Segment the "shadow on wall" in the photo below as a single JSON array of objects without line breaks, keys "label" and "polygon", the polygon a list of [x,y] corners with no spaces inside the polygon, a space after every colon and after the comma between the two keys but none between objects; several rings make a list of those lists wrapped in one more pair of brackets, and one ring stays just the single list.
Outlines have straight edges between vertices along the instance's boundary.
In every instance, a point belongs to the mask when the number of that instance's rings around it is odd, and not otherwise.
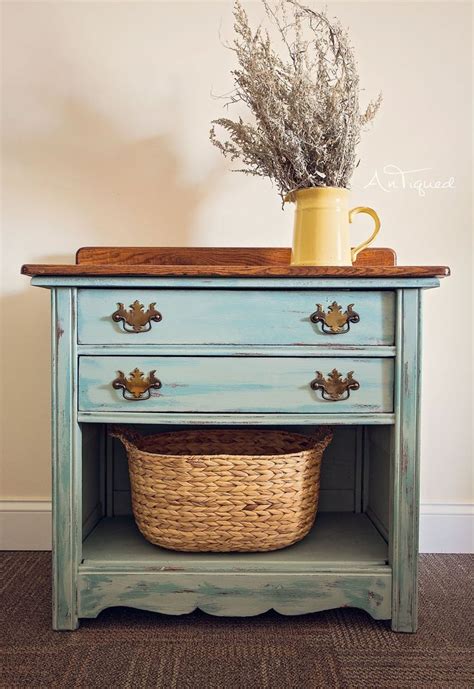
[{"label": "shadow on wall", "polygon": [[[116,126],[79,102],[69,101],[52,106],[49,113],[53,125],[40,136],[11,136],[4,144],[5,197],[8,201],[8,220],[9,234],[5,241],[11,255],[23,258],[23,262],[70,263],[74,261],[74,251],[82,245],[191,245],[194,220],[201,205],[213,191],[223,166],[221,162],[205,177],[198,181],[187,180],[170,133],[134,141],[126,138]],[[1,300],[2,323],[9,323],[2,331],[2,370],[3,482],[3,494],[8,496],[25,495],[39,497],[49,495],[49,463],[50,335],[49,295],[46,290],[32,289],[24,278],[24,290]],[[44,235],[25,244],[21,229],[30,224]],[[30,470],[33,456],[44,468]],[[8,268],[13,272],[21,270],[19,265]],[[70,248],[71,254],[55,252]]]},{"label": "shadow on wall", "polygon": [[10,192],[19,195],[31,205],[37,203],[43,216],[43,226],[50,212],[53,228],[58,216],[64,225],[61,230],[75,235],[80,243],[80,237],[92,238],[97,245],[137,243],[141,245],[184,245],[192,243],[192,231],[197,211],[211,193],[224,167],[224,161],[216,157],[216,165],[203,180],[193,181],[186,179],[182,165],[173,145],[173,134],[165,133],[150,138],[131,141],[123,136],[116,125],[77,102],[68,101],[53,109],[57,125],[41,138],[18,138],[6,143],[4,150],[6,170],[10,161],[21,171],[20,179]]}]

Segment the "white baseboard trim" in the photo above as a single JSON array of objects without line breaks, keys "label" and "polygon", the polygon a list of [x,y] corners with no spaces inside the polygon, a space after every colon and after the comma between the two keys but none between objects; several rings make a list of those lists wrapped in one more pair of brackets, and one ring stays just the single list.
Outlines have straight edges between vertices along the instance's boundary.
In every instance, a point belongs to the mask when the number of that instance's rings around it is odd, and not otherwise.
[{"label": "white baseboard trim", "polygon": [[4,500],[0,500],[0,550],[51,550],[52,516],[52,501]]},{"label": "white baseboard trim", "polygon": [[[420,553],[474,553],[474,504],[422,504],[420,510]],[[51,501],[0,500],[0,550],[51,550]]]},{"label": "white baseboard trim", "polygon": [[433,553],[474,553],[474,505],[469,503],[463,504],[425,504],[420,506],[420,530],[419,534],[420,544],[420,552]]}]

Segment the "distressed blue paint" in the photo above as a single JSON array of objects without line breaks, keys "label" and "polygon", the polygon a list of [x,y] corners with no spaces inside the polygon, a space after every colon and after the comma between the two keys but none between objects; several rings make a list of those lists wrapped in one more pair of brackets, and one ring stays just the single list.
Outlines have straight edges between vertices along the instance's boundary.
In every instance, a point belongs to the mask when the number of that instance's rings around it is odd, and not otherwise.
[{"label": "distressed blue paint", "polygon": [[102,572],[80,573],[78,578],[79,592],[79,611],[81,617],[96,617],[104,608],[124,605],[174,615],[186,614],[198,608],[207,613],[218,616],[254,616],[272,609],[284,615],[297,615],[340,607],[354,607],[363,609],[376,619],[389,619],[391,612],[391,575],[388,569],[384,572],[351,572],[302,574],[248,573],[237,574],[223,573],[191,573],[153,572],[131,573],[117,572],[106,574]]},{"label": "distressed blue paint", "polygon": [[[326,414],[359,412],[364,413],[393,412],[393,360],[362,358],[358,359],[269,357],[261,358],[232,359],[219,357],[82,357],[79,365],[79,407],[80,411],[175,412],[237,412],[274,413],[278,412]],[[122,391],[113,389],[112,382],[120,369],[127,375],[136,366],[147,375],[153,369],[163,386],[158,390],[152,390],[150,399],[129,401],[124,399]],[[319,369],[325,376],[336,367],[343,376],[354,370],[354,377],[360,384],[360,389],[353,391],[348,399],[334,402],[324,400],[320,392],[311,390],[310,383]]]},{"label": "distressed blue paint", "polygon": [[[92,345],[94,344],[84,345],[79,344],[77,350],[79,355],[101,356],[105,355],[124,354],[128,356],[148,356],[151,351],[162,356],[219,356],[242,357],[276,356],[315,357],[332,357],[334,353],[334,346],[314,345],[230,345],[223,344],[215,345],[195,345],[191,344],[183,345],[153,345],[152,351],[149,345]],[[337,347],[337,358],[354,357],[395,357],[396,351],[395,346],[343,345]]]},{"label": "distressed blue paint", "polygon": [[[80,344],[157,345],[176,344],[183,345],[194,344],[219,345],[223,344],[308,345],[338,346],[347,345],[394,345],[395,295],[393,291],[360,291],[356,295],[337,290],[307,290],[301,291],[271,290],[213,290],[205,293],[197,289],[139,290],[89,290],[78,291],[78,340]],[[123,303],[127,309],[137,299],[147,310],[149,303],[155,303],[163,318],[159,323],[153,322],[149,331],[138,333],[125,332],[121,323],[114,322],[110,315],[116,311],[118,303]],[[354,303],[354,310],[360,315],[360,322],[352,324],[347,332],[332,334],[325,333],[320,324],[312,324],[310,317],[320,303],[325,311],[335,301],[345,310],[349,303]]]},{"label": "distressed blue paint", "polygon": [[396,410],[395,443],[392,494],[391,547],[391,562],[393,570],[392,613],[392,627],[395,631],[412,632],[416,631],[418,622],[417,618],[418,598],[417,582],[419,511],[419,429],[421,374],[421,292],[403,290],[399,292],[398,304],[396,379]]},{"label": "distressed blue paint", "polygon": [[251,426],[266,425],[300,425],[304,424],[315,425],[353,425],[357,424],[378,425],[390,425],[395,423],[395,415],[391,413],[351,413],[347,414],[327,413],[318,415],[312,414],[271,413],[263,414],[243,412],[235,413],[175,413],[135,412],[121,411],[119,418],[116,411],[106,412],[94,412],[78,411],[78,418],[79,422],[98,423],[118,423],[143,424],[204,425],[247,425]]},{"label": "distressed blue paint", "polygon": [[433,278],[303,278],[221,278],[123,277],[45,277],[38,276],[31,279],[31,285],[45,287],[60,287],[125,288],[147,287],[151,288],[168,287],[214,289],[228,288],[245,289],[249,288],[294,290],[301,289],[372,289],[429,288],[439,287],[439,278]]},{"label": "distressed blue paint", "polygon": [[[334,572],[385,573],[390,569],[387,565],[388,545],[366,515],[347,512],[322,512],[318,509],[316,523],[305,538],[290,547],[270,552],[232,553],[190,553],[168,550],[151,544],[144,540],[131,517],[126,516],[103,519],[83,545],[83,561],[80,567],[80,573],[136,572],[191,572],[214,573],[218,572],[239,573],[327,573]],[[324,459],[326,467],[333,459],[329,453]]]},{"label": "distressed blue paint", "polygon": [[[53,623],[56,629],[75,629],[79,617],[93,617],[108,605],[127,605],[179,615],[197,607],[216,615],[252,615],[273,608],[284,614],[297,614],[347,605],[362,608],[378,619],[392,618],[393,630],[412,631],[416,630],[419,420],[421,288],[437,287],[440,280],[429,279],[141,278],[36,278],[31,283],[53,288]],[[330,563],[300,570],[285,551],[281,551],[282,570],[248,571],[244,564],[238,573],[239,555],[235,555],[236,569],[224,573],[214,564],[206,572],[154,571],[149,567],[128,569],[126,552],[118,563],[82,564],[81,523],[81,437],[79,421],[92,423],[221,424],[394,424],[395,446],[393,450],[391,488],[392,517],[389,538],[390,564],[371,566],[363,562]],[[165,311],[163,323],[153,324],[153,335],[128,345],[129,338],[110,327],[109,299],[128,302],[125,293],[146,303],[145,292],[160,290],[157,307]],[[326,305],[335,298],[344,307],[353,302],[363,317],[347,337],[323,337],[307,319],[317,301]],[[126,402],[109,386],[119,367],[127,373],[136,365],[146,372],[155,367],[164,387],[147,402]],[[362,386],[344,403],[323,402],[308,387],[317,369],[326,374],[335,366],[344,374],[351,369]],[[81,338],[87,344],[78,344],[75,298],[75,286],[86,289],[81,298]],[[395,343],[393,337],[393,315],[397,318]],[[79,356],[82,389],[78,395]],[[184,312],[176,320],[172,310]],[[397,292],[396,310],[393,303],[393,291]]]},{"label": "distressed blue paint", "polygon": [[77,569],[80,556],[82,531],[81,526],[81,472],[80,431],[77,421],[77,408],[76,404],[77,374],[75,346],[76,334],[73,289],[59,289],[52,292],[52,409],[53,522],[53,629],[76,629],[78,624],[77,609]]}]

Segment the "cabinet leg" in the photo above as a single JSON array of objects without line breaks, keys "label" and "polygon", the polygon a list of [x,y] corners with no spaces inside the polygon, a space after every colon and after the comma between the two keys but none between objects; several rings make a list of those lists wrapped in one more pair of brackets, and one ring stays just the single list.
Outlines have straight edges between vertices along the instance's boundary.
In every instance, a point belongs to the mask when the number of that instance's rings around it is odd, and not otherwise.
[{"label": "cabinet leg", "polygon": [[392,631],[396,632],[407,633],[416,633],[418,625],[417,624],[417,620],[416,618],[409,622],[405,621],[401,621],[394,619],[392,619],[391,627]]},{"label": "cabinet leg", "polygon": [[[52,628],[57,631],[69,631],[76,630],[79,626],[79,622],[76,608],[71,599],[67,600],[63,599],[58,591],[55,592],[53,586],[53,611]],[[62,589],[63,587],[59,581],[56,589]]]},{"label": "cabinet leg", "polygon": [[53,562],[52,570],[53,574],[52,581],[52,625],[54,630],[76,630],[78,626],[77,601],[77,569],[72,554],[74,550],[74,542],[70,527],[71,523],[67,515],[61,516],[61,508],[57,508],[53,514]]},{"label": "cabinet leg", "polygon": [[53,628],[57,630],[72,630],[78,628],[77,591],[77,575],[81,549],[81,451],[81,433],[76,414],[75,401],[77,387],[76,346],[76,333],[74,319],[75,289],[59,288],[52,291],[52,339],[53,361],[52,420],[53,511],[53,587]]},{"label": "cabinet leg", "polygon": [[396,390],[395,410],[396,414],[392,493],[393,497],[390,544],[392,571],[392,629],[401,632],[415,632],[417,628],[418,606],[418,539],[419,517],[419,430],[421,355],[421,307],[420,290],[415,289],[398,290],[397,329]]}]

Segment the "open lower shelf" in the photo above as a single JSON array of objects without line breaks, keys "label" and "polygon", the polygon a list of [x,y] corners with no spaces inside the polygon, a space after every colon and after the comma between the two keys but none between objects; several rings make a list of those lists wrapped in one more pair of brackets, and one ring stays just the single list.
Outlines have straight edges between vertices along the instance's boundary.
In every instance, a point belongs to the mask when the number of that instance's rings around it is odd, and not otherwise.
[{"label": "open lower shelf", "polygon": [[139,532],[132,517],[115,517],[102,519],[84,542],[82,568],[143,569],[170,571],[195,571],[210,567],[224,571],[313,571],[317,570],[367,568],[387,566],[388,550],[387,544],[366,515],[340,512],[320,513],[310,534],[297,544],[281,550],[264,553],[186,553],[167,550],[148,543]]}]

